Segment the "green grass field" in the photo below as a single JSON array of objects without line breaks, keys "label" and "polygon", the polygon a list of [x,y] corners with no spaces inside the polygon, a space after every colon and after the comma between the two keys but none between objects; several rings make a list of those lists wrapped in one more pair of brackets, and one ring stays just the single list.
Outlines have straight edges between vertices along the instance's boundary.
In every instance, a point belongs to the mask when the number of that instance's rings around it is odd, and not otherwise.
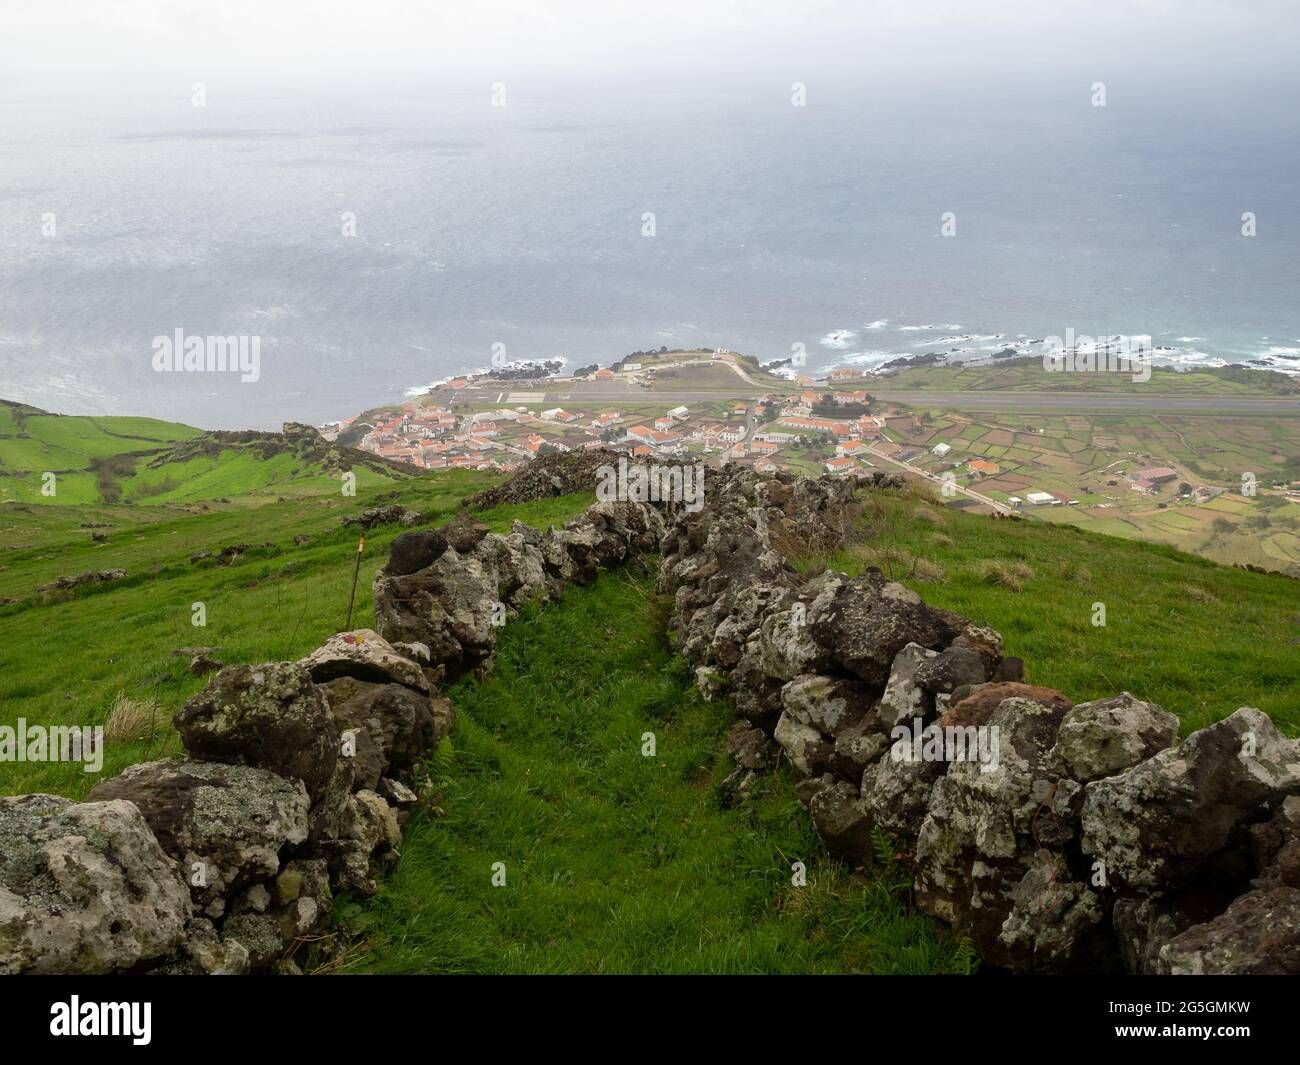
[{"label": "green grass field", "polygon": [[[717,785],[731,768],[719,750],[732,717],[725,703],[703,704],[663,635],[665,605],[652,596],[653,572],[636,570],[603,577],[594,587],[568,589],[562,603],[532,610],[504,631],[491,680],[462,682],[449,692],[461,715],[454,733],[430,768],[438,787],[437,812],[424,809],[407,833],[398,870],[357,916],[367,938],[351,959],[352,971],[386,973],[921,973],[966,971],[969,957],[930,923],[901,903],[887,868],[869,884],[826,857],[786,773],[770,774],[741,809],[720,806]],[[792,862],[806,863],[807,885],[792,886]],[[655,756],[642,754],[645,733],[655,736]],[[505,885],[493,886],[495,863],[504,865]]]},{"label": "green grass field", "polygon": [[[340,910],[362,934],[346,964],[357,972],[945,972],[967,970],[970,955],[907,907],[898,870],[882,863],[866,877],[851,874],[821,853],[785,771],[770,774],[745,806],[725,808],[716,786],[730,768],[720,750],[731,716],[725,703],[702,703],[663,634],[664,611],[648,572],[633,567],[525,613],[504,629],[493,676],[485,682],[461,681],[449,691],[460,717],[452,737],[424,766],[437,798],[412,820],[398,868],[373,901],[341,900]],[[168,718],[204,684],[172,650],[205,645],[228,663],[299,658],[343,626],[357,535],[341,517],[393,498],[441,522],[493,475],[452,470],[342,496],[336,486],[294,482],[304,494],[232,496],[228,503],[44,505],[0,503],[0,596],[18,600],[0,607],[0,722],[103,724],[119,695],[154,708],[159,726],[152,738],[109,744],[102,774],[61,763],[0,763],[0,793],[47,791],[75,797],[134,762],[179,752]],[[1076,700],[1130,690],[1175,712],[1190,731],[1248,704],[1266,710],[1291,736],[1300,733],[1300,603],[1293,579],[1226,568],[1168,549],[1036,522],[996,521],[953,511],[919,497],[885,494],[868,501],[862,542],[828,562],[851,573],[877,563],[933,602],[995,625],[1034,682],[1060,687]],[[485,512],[482,520],[501,531],[516,517],[537,526],[568,519],[591,501],[577,495]],[[353,626],[373,624],[370,583],[398,526],[369,532]],[[41,597],[34,588],[62,574],[121,566],[127,579]],[[252,545],[228,565],[189,556],[236,543]],[[992,582],[981,566],[1005,566],[1015,587]],[[87,522],[109,523],[107,543],[92,544]],[[790,865],[807,863],[808,886],[791,886]],[[506,864],[506,887],[491,885],[495,862]],[[1107,627],[1090,623],[1096,602],[1106,605]],[[642,756],[643,733],[655,733],[655,757]],[[191,625],[195,602],[206,606],[206,627]]]},{"label": "green grass field", "polygon": [[[851,573],[873,564],[912,587],[929,602],[990,624],[1003,633],[1006,653],[1024,658],[1029,681],[1058,688],[1078,702],[1127,690],[1180,716],[1185,732],[1203,727],[1246,705],[1267,711],[1287,734],[1300,736],[1300,581],[1222,566],[1162,545],[1134,542],[1046,522],[990,519],[915,500],[880,495],[864,519],[870,532],[863,543],[822,562]],[[994,562],[1024,569],[1012,586],[994,583],[980,568]],[[1097,603],[1105,607],[1105,626],[1092,624]]]},{"label": "green grass field", "polygon": [[[206,441],[204,432],[178,423],[133,417],[56,416],[0,400],[0,501],[66,506],[105,503],[184,503],[238,496],[247,497],[326,493],[337,489],[338,474],[327,471],[319,456],[327,449],[324,443],[305,452],[287,446],[278,454],[269,454],[250,443]],[[358,487],[396,482],[409,475],[375,460],[354,464]]]},{"label": "green grass field", "polygon": [[[352,498],[332,493],[254,507],[232,503],[204,514],[161,508],[0,506],[0,597],[19,600],[0,607],[0,721],[11,724],[19,717],[44,724],[103,724],[118,694],[158,705],[161,727],[155,743],[110,744],[103,774],[110,776],[176,742],[166,721],[205,682],[187,673],[188,656],[172,656],[172,650],[207,645],[226,663],[300,658],[344,626],[358,533],[341,525],[343,515],[358,512],[385,493],[373,488]],[[495,480],[481,473],[453,472],[404,484],[403,502],[440,522],[456,513],[461,499]],[[0,763],[0,792],[50,791],[79,797],[100,778],[65,763]],[[503,532],[514,517],[543,525],[566,519],[587,505],[585,499],[564,498],[484,513],[483,521]],[[371,529],[361,571],[354,627],[373,625],[369,586],[399,526]],[[126,579],[53,593],[48,602],[34,589],[60,575],[121,567],[127,571]],[[189,561],[192,554],[238,544],[251,546],[231,564]],[[111,521],[107,543],[93,545],[82,521]],[[193,626],[194,603],[204,604],[206,626]]]}]

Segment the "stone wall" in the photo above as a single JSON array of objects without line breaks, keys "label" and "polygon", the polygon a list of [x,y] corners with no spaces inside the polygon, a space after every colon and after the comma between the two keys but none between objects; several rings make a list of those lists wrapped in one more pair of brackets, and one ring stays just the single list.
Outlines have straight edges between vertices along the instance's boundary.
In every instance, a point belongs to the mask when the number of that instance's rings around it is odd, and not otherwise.
[{"label": "stone wall", "polygon": [[395,865],[408,812],[417,800],[411,770],[452,728],[453,710],[437,686],[463,672],[489,670],[498,627],[525,599],[547,600],[569,581],[586,581],[637,552],[655,550],[664,533],[664,517],[648,505],[595,504],[574,522],[542,533],[517,523],[508,536],[497,535],[464,514],[441,528],[416,530],[397,536],[373,589],[379,630],[338,633],[302,660],[225,667],[173,717],[188,758],[142,763],[96,785],[82,802],[41,794],[0,798],[0,973],[298,973],[293,955],[305,942],[342,951],[347,936],[331,919],[336,894],[373,895],[376,879]]},{"label": "stone wall", "polygon": [[1177,717],[1128,693],[1075,705],[1061,692],[1024,684],[1020,660],[1004,657],[1001,635],[988,627],[931,606],[874,568],[858,578],[827,571],[805,579],[791,567],[779,545],[805,542],[840,524],[833,509],[846,504],[836,484],[768,479],[738,469],[719,474],[703,510],[675,515],[663,543],[659,587],[674,598],[673,627],[705,698],[725,692],[739,717],[727,744],[738,766],[726,785],[736,798],[780,755],[800,774],[799,794],[827,848],[853,862],[865,862],[882,832],[914,869],[917,904],[971,941],[985,963],[1016,972],[1300,973],[1300,743],[1281,736],[1265,713],[1246,707],[1179,742]]},{"label": "stone wall", "polygon": [[[883,832],[914,867],[917,904],[970,940],[987,963],[1016,971],[1300,972],[1300,750],[1260,712],[1246,708],[1178,743],[1176,718],[1129,694],[1074,706],[1062,693],[1026,684],[995,630],[928,605],[882,573],[801,575],[790,563],[792,553],[840,543],[866,493],[901,489],[895,477],[796,479],[728,468],[710,476],[707,504],[698,511],[632,502],[596,504],[562,528],[540,532],[518,523],[502,537],[463,514],[442,527],[399,534],[374,585],[376,628],[338,634],[300,661],[224,667],[174,718],[189,759],[140,764],[96,786],[81,804],[45,794],[0,798],[0,973],[188,973],[297,972],[294,952],[306,942],[343,948],[330,916],[336,894],[367,895],[398,858],[404,822],[417,799],[412,771],[452,728],[452,709],[437,689],[459,675],[489,671],[499,625],[527,599],[544,600],[638,554],[661,553],[659,588],[673,597],[672,628],[704,698],[729,697],[738,717],[727,743],[737,767],[725,789],[740,802],[756,775],[786,759],[800,776],[799,794],[829,850],[864,864]],[[912,757],[894,730],[935,725],[1000,736],[997,759]],[[549,468],[545,480],[559,493],[572,482]]]}]

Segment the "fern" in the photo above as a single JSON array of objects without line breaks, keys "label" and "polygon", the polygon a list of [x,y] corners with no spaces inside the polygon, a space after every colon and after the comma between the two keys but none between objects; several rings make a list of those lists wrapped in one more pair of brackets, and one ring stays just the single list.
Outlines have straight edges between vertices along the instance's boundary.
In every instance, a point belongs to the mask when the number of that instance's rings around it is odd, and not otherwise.
[{"label": "fern", "polygon": [[962,975],[974,975],[980,964],[980,958],[971,940],[964,936],[957,946],[952,962],[953,972]]},{"label": "fern", "polygon": [[897,856],[892,842],[886,833],[879,828],[873,826],[871,833],[871,842],[875,861],[887,872],[892,872],[898,864]]}]

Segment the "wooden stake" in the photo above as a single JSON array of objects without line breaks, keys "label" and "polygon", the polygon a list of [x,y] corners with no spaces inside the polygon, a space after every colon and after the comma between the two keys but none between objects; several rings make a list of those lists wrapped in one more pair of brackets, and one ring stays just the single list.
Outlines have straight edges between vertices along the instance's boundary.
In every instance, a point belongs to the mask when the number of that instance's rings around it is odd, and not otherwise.
[{"label": "wooden stake", "polygon": [[351,627],[351,621],[355,599],[356,588],[359,575],[359,570],[364,547],[364,533],[359,539],[353,577],[348,610],[344,631],[350,631]]}]

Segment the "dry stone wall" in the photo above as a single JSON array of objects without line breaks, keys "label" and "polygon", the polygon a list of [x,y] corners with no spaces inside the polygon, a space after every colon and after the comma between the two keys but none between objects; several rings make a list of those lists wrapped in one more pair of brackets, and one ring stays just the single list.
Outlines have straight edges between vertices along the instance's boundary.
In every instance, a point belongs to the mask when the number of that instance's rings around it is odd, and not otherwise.
[{"label": "dry stone wall", "polygon": [[[1129,693],[1076,705],[1060,692],[1026,684],[995,630],[926,603],[879,572],[802,574],[790,564],[793,552],[840,543],[865,493],[901,489],[894,476],[802,479],[730,468],[711,475],[704,507],[599,502],[564,527],[541,532],[519,523],[500,536],[465,514],[437,529],[415,528],[398,536],[373,586],[377,630],[338,633],[301,661],[227,666],[174,717],[189,758],[140,764],[96,786],[82,803],[42,794],[0,798],[0,973],[295,973],[298,946],[341,939],[330,918],[337,894],[367,895],[397,860],[405,821],[417,799],[411,770],[451,730],[453,710],[438,688],[459,675],[489,671],[499,625],[528,599],[543,601],[637,555],[659,553],[659,588],[673,599],[671,628],[704,698],[729,697],[738,717],[726,744],[737,768],[724,784],[729,801],[742,801],[758,775],[787,760],[800,778],[798,793],[829,850],[864,864],[883,833],[914,866],[917,904],[971,942],[987,963],[1017,972],[1300,973],[1300,745],[1280,735],[1266,715],[1247,707],[1179,742],[1175,717]],[[578,474],[553,459],[517,486],[524,496],[572,491]]]},{"label": "dry stone wall", "polygon": [[[700,512],[675,514],[664,541],[659,585],[674,598],[673,626],[704,697],[729,694],[739,717],[728,744],[738,767],[725,785],[737,798],[781,756],[800,774],[799,794],[827,847],[854,862],[868,862],[874,839],[883,832],[913,864],[917,904],[971,942],[986,963],[1016,972],[1300,973],[1300,743],[1280,735],[1267,715],[1247,707],[1179,742],[1177,717],[1128,693],[1075,705],[1061,692],[1024,684],[1020,660],[1004,657],[1000,633],[926,603],[875,569],[855,578],[827,571],[805,579],[788,564],[779,544],[807,542],[840,525],[846,482],[768,479],[740,469],[721,473]],[[899,487],[878,476],[876,487]]]}]

